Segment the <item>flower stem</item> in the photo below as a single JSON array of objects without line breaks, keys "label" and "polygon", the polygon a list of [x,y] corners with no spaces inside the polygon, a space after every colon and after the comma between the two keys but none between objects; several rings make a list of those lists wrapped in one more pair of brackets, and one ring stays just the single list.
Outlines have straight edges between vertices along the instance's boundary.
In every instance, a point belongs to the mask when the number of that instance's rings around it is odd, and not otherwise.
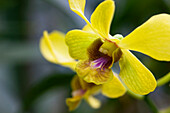
[{"label": "flower stem", "polygon": [[127,88],[127,94],[139,100],[144,100],[152,111],[154,113],[159,113],[158,109],[156,107],[147,94],[146,96],[145,96],[133,93],[132,91]]},{"label": "flower stem", "polygon": [[147,94],[144,98],[144,100],[152,111],[154,113],[159,113],[158,109],[156,107]]},{"label": "flower stem", "polygon": [[143,100],[144,98],[144,96],[142,95],[136,94],[132,92],[132,91],[127,88],[127,94],[139,100]]},{"label": "flower stem", "polygon": [[158,87],[163,85],[170,81],[170,71],[168,74],[161,78],[157,80],[157,85]]}]

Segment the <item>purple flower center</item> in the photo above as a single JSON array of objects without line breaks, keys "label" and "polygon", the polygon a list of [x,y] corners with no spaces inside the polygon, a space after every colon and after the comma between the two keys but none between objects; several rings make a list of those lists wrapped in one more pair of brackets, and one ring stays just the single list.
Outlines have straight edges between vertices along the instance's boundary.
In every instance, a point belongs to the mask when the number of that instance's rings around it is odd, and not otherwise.
[{"label": "purple flower center", "polygon": [[112,62],[112,58],[108,56],[105,56],[101,57],[91,62],[90,66],[93,68],[95,68],[98,69],[96,68],[103,69],[108,68],[110,66]]}]

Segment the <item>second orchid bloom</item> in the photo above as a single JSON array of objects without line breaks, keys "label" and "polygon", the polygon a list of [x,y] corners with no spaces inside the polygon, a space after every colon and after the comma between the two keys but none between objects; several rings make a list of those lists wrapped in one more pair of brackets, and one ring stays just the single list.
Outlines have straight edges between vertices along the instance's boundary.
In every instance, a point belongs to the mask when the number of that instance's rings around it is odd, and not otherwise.
[{"label": "second orchid bloom", "polygon": [[[100,104],[94,105],[97,101],[89,96],[96,93],[100,89],[104,95],[109,97],[114,98],[121,96],[127,91],[119,79],[120,78],[125,85],[133,92],[141,95],[145,95],[151,92],[156,88],[157,84],[155,79],[152,73],[132,54],[129,50],[137,51],[145,54],[157,60],[164,61],[170,61],[170,15],[166,14],[160,14],[152,17],[142,25],[135,29],[135,30],[125,37],[118,35],[111,36],[109,33],[112,20],[115,8],[114,1],[110,0],[106,0],[100,4],[98,6],[95,10],[91,16],[91,22],[84,16],[85,0],[69,0],[69,3],[71,10],[78,14],[87,23],[82,30],[74,30],[70,31],[65,35],[57,31],[54,32],[49,35],[44,31],[44,36],[41,40],[41,51],[45,58],[50,61],[54,63],[60,64],[70,68],[76,71],[78,76],[74,78],[72,83],[73,93],[73,98],[67,100],[67,104],[69,105],[71,110],[75,108],[83,97],[94,107],[98,106]],[[120,70],[119,77],[114,75],[111,68],[113,63],[119,61]],[[96,91],[92,91],[92,93],[86,93],[92,90],[95,86],[100,87]],[[96,101],[96,102],[89,101],[91,100]]]}]

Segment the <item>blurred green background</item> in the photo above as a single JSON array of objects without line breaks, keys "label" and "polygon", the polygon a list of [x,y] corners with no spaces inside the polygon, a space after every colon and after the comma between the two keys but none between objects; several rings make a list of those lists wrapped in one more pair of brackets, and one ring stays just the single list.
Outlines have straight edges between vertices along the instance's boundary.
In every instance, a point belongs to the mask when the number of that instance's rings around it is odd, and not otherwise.
[{"label": "blurred green background", "polygon": [[[46,30],[50,32],[54,30],[58,30],[65,33],[72,29],[81,28],[85,25],[84,21],[70,10],[67,0],[1,0],[0,3],[0,113],[68,113],[68,109],[65,103],[65,99],[71,96],[71,92],[70,83],[71,79],[75,73],[68,69],[55,64],[50,63],[43,58],[39,49],[39,41],[44,30]],[[170,13],[170,0],[115,0],[116,6],[115,15],[111,27],[111,34],[113,35],[118,33],[125,36],[152,16],[161,13]],[[152,113],[145,102],[131,98],[130,96],[126,95],[117,99],[109,99],[101,95],[97,96],[102,102],[102,108],[95,110],[91,108],[83,101],[79,108],[72,113],[138,113]],[[133,53],[150,69],[157,79],[170,72],[170,62],[160,62],[142,54],[135,52]],[[166,108],[170,107],[170,83],[156,89],[153,93],[149,95],[153,102],[154,102],[158,109],[162,110]],[[102,0],[87,0],[85,13],[88,19],[95,8]]]}]

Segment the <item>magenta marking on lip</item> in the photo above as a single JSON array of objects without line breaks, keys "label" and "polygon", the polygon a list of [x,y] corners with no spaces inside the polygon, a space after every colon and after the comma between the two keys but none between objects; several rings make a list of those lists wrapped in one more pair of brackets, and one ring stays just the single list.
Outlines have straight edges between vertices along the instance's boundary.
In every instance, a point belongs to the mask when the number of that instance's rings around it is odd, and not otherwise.
[{"label": "magenta marking on lip", "polygon": [[96,68],[105,69],[103,68],[107,67],[107,64],[111,61],[111,57],[107,56],[103,56],[105,57],[100,57],[100,58],[95,60],[91,62],[91,67]]}]

